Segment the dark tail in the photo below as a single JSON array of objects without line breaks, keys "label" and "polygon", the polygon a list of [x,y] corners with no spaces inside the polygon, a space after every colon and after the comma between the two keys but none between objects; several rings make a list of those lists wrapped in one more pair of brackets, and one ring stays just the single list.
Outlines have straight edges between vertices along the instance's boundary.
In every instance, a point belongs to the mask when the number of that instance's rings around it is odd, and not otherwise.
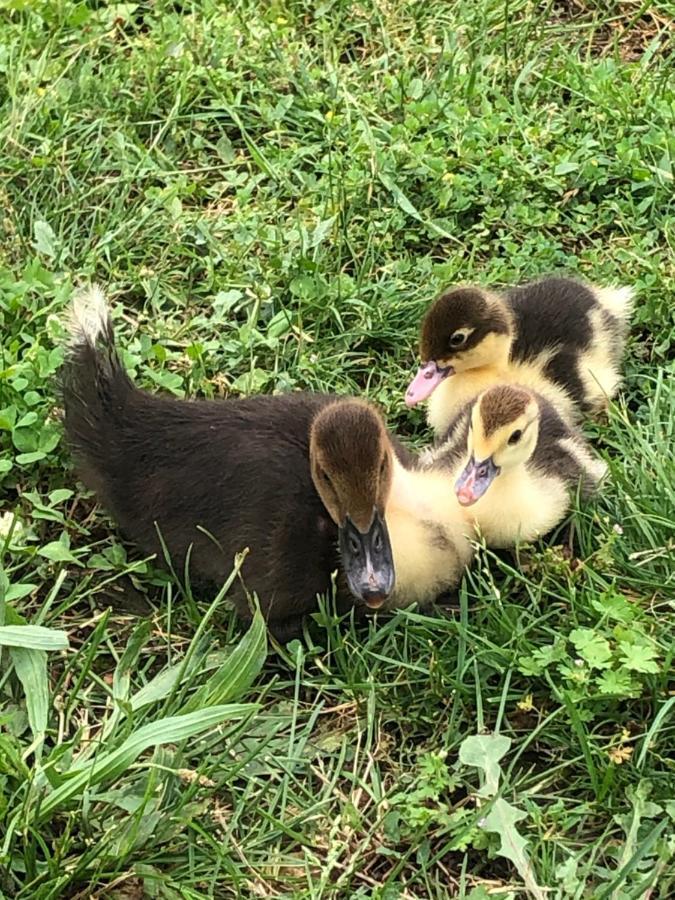
[{"label": "dark tail", "polygon": [[59,379],[63,407],[66,437],[80,476],[86,485],[97,492],[102,498],[106,495],[104,474],[120,451],[118,437],[123,425],[126,405],[137,389],[124,370],[116,349],[109,308],[104,294],[99,287],[93,286],[75,296],[70,313],[70,346]]}]

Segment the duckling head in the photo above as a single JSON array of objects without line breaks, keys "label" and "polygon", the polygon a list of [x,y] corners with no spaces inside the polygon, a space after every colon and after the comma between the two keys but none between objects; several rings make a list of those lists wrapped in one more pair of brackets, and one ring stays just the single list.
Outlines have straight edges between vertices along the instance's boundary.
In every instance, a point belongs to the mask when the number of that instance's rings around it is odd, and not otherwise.
[{"label": "duckling head", "polygon": [[384,516],[392,482],[393,450],[383,422],[376,410],[364,401],[344,399],[324,407],[313,422],[310,435],[310,463],[313,482],[327,510],[338,527],[340,554],[350,590],[355,597],[373,609],[382,606],[394,589],[395,575],[392,551]]},{"label": "duckling head", "polygon": [[490,365],[495,365],[507,361],[512,338],[511,318],[504,299],[475,287],[453,288],[442,294],[427,311],[421,326],[420,345],[421,366],[406,392],[406,404],[411,407],[428,398],[441,382],[453,374]]},{"label": "duckling head", "polygon": [[510,385],[498,385],[482,393],[474,404],[471,413],[468,443],[469,461],[455,484],[456,495],[463,506],[470,506],[482,497],[496,477],[525,463],[531,456],[537,444],[539,425],[539,407],[535,396],[527,390]]}]

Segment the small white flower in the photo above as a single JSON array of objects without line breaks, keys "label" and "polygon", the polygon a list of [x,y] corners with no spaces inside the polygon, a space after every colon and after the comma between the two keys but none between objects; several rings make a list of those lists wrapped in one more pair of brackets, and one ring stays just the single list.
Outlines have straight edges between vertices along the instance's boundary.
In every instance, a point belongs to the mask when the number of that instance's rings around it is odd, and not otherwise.
[{"label": "small white flower", "polygon": [[621,525],[617,523],[615,523],[612,528],[613,532],[618,535],[623,535],[623,529]]}]

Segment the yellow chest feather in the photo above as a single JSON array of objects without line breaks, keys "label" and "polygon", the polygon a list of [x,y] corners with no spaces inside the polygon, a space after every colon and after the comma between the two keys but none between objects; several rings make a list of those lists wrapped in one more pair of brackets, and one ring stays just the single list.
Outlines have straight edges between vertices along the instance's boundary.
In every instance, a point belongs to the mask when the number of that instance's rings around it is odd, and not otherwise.
[{"label": "yellow chest feather", "polygon": [[457,585],[466,566],[470,563],[473,553],[468,534],[467,522],[455,494],[452,480],[445,474],[429,471],[409,471],[396,464],[392,489],[385,516],[391,542],[396,573],[396,585],[390,606],[404,606],[417,601],[420,605],[431,602],[440,593]]},{"label": "yellow chest feather", "polygon": [[[511,471],[500,473],[494,480],[485,495],[466,510],[471,522],[485,539],[487,545],[496,548],[512,547],[519,543],[528,542],[544,535],[563,519],[569,509],[570,501],[569,493],[563,481],[550,475],[544,476],[531,471],[522,465]],[[453,473],[452,484],[459,475],[467,461],[465,458]]]}]

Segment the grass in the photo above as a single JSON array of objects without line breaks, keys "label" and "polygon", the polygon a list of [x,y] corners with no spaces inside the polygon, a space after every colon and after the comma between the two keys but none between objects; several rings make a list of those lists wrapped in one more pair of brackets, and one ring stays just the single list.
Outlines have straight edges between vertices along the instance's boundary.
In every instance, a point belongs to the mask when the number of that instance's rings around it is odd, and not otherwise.
[{"label": "grass", "polygon": [[[672,2],[381,2],[100,3],[37,0],[0,3],[0,198],[0,494],[2,505],[0,635],[0,674],[0,895],[13,898],[371,898],[515,897],[545,889],[554,898],[667,898],[675,892],[674,500],[673,113]],[[95,277],[110,287],[125,362],[142,385],[191,397],[304,388],[365,393],[384,407],[391,425],[421,447],[429,438],[421,413],[403,405],[421,312],[442,284],[459,280],[502,285],[556,270],[635,286],[638,293],[622,394],[605,422],[587,428],[611,468],[611,483],[597,503],[574,512],[572,547],[564,535],[523,551],[520,563],[484,552],[463,583],[457,612],[433,618],[410,609],[368,626],[338,623],[326,604],[305,639],[268,656],[259,622],[242,639],[225,597],[192,596],[120,540],[108,519],[76,482],[61,441],[52,379],[63,357],[61,316],[77,280]]]}]

